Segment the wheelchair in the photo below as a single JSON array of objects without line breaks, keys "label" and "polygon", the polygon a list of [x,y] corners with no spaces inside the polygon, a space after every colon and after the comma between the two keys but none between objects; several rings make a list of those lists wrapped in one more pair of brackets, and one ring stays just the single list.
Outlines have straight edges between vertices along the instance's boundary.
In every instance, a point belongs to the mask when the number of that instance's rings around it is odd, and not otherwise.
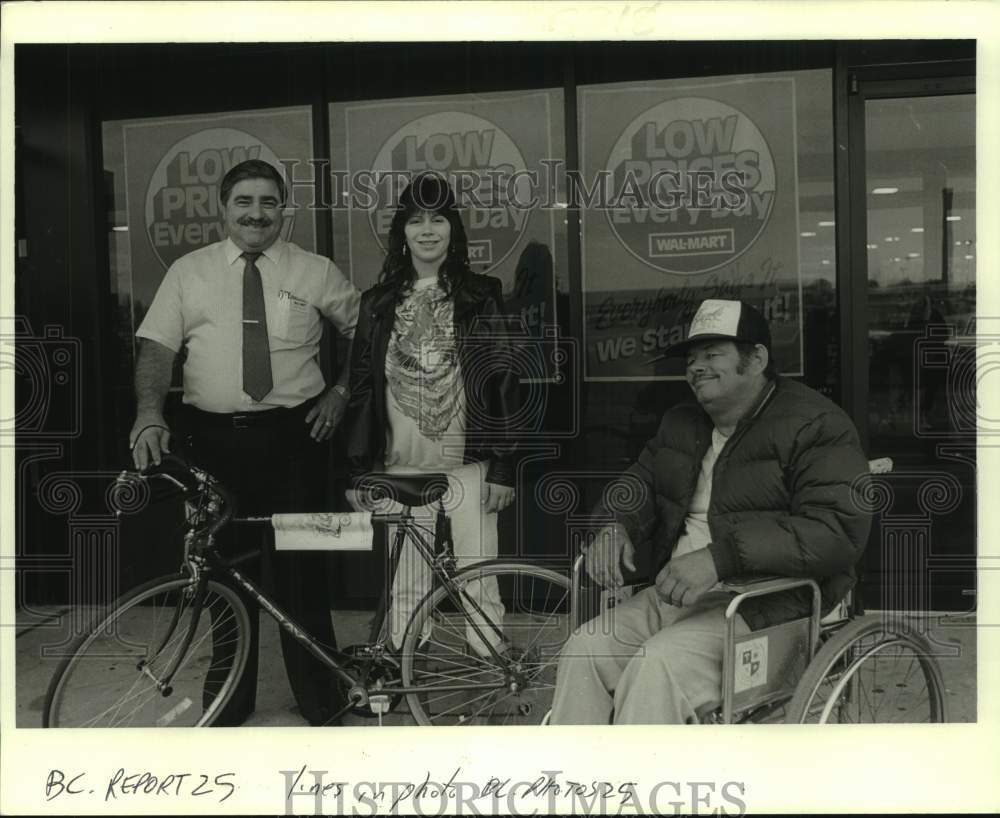
[{"label": "wheelchair", "polygon": [[[938,723],[947,721],[944,681],[934,648],[916,624],[893,612],[855,616],[850,596],[822,617],[820,589],[814,580],[779,577],[755,577],[748,580],[722,583],[721,589],[733,594],[725,613],[726,627],[720,700],[698,710],[700,724],[764,723],[823,724],[831,723]],[[736,634],[737,616],[744,601],[802,587],[812,589],[812,607],[808,616],[744,634]],[[596,614],[594,599],[599,593],[599,609],[614,607],[633,594],[633,587],[609,590],[590,584],[581,555],[574,564],[571,581],[571,609],[575,628]],[[870,474],[891,472],[893,462],[885,458],[869,462]]]}]

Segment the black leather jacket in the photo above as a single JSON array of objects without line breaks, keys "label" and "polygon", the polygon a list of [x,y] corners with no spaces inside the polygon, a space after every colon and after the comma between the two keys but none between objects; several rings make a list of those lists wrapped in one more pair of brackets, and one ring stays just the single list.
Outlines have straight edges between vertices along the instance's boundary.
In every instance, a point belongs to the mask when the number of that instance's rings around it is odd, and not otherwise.
[{"label": "black leather jacket", "polygon": [[[490,460],[486,481],[512,487],[515,481],[514,436],[509,421],[517,416],[521,399],[518,373],[513,365],[508,325],[503,313],[500,281],[493,277],[473,274],[454,294],[454,321],[466,398],[466,440],[464,463]],[[390,285],[380,283],[362,295],[351,358],[350,397],[343,425],[347,440],[347,456],[352,474],[366,473],[384,461],[387,423],[385,362],[388,344],[395,319],[396,295]]]}]

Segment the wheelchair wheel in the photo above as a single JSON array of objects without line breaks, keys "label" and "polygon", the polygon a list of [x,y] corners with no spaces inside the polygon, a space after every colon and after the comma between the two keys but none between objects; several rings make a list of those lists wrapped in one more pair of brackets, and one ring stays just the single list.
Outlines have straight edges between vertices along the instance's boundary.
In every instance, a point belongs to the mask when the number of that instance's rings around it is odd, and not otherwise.
[{"label": "wheelchair wheel", "polygon": [[808,666],[788,706],[785,723],[934,723],[946,721],[943,680],[930,642],[905,624],[885,620],[878,616],[869,616],[847,623],[825,643]]},{"label": "wheelchair wheel", "polygon": [[[426,595],[412,616],[402,646],[403,686],[420,689],[406,695],[411,714],[419,725],[475,725],[540,724],[552,703],[558,654],[572,631],[568,577],[551,570],[524,564],[497,561],[476,564],[456,573],[450,586],[439,585]],[[487,641],[500,655],[499,661],[486,646]],[[485,619],[475,608],[470,599],[485,613]]]},{"label": "wheelchair wheel", "polygon": [[[231,696],[248,659],[250,621],[245,605],[230,587],[212,580],[207,580],[202,610],[188,648],[181,652],[191,626],[195,584],[185,575],[155,579],[120,599],[108,614],[97,620],[73,645],[57,669],[48,689],[43,714],[43,727],[209,727]],[[155,684],[179,658],[177,669],[167,686]]]}]

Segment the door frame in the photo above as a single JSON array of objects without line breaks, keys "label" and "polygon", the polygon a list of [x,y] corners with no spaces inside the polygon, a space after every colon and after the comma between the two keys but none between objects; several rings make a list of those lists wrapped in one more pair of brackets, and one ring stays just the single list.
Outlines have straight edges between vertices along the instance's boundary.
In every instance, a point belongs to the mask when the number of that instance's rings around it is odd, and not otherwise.
[{"label": "door frame", "polygon": [[865,104],[867,100],[976,93],[975,62],[966,60],[937,63],[852,67],[838,54],[834,86],[835,171],[838,193],[835,208],[838,273],[837,288],[841,353],[840,357],[841,405],[856,424],[864,450],[872,457],[879,454],[869,452],[868,413],[868,337],[867,282],[868,274]]},{"label": "door frame", "polygon": [[[841,357],[840,361],[841,405],[855,423],[864,449],[870,458],[881,454],[870,450],[868,407],[869,402],[868,319],[868,260],[865,108],[868,100],[976,93],[975,62],[966,60],[940,63],[851,67],[838,55],[834,86],[835,169],[837,189],[835,207],[838,277],[837,283]],[[865,583],[862,579],[857,585],[855,602],[860,611],[865,607]],[[867,549],[880,548],[874,528]],[[885,604],[884,598],[877,593],[877,607]]]}]

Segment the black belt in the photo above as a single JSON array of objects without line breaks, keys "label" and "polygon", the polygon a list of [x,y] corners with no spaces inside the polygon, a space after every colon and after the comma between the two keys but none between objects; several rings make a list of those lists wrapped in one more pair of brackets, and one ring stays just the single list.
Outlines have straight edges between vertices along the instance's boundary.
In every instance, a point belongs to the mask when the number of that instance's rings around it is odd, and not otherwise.
[{"label": "black belt", "polygon": [[271,427],[295,421],[302,422],[309,410],[318,401],[318,396],[309,399],[294,407],[289,408],[281,407],[251,412],[229,413],[208,412],[188,404],[183,407],[190,422],[204,427],[227,428],[239,430]]}]

